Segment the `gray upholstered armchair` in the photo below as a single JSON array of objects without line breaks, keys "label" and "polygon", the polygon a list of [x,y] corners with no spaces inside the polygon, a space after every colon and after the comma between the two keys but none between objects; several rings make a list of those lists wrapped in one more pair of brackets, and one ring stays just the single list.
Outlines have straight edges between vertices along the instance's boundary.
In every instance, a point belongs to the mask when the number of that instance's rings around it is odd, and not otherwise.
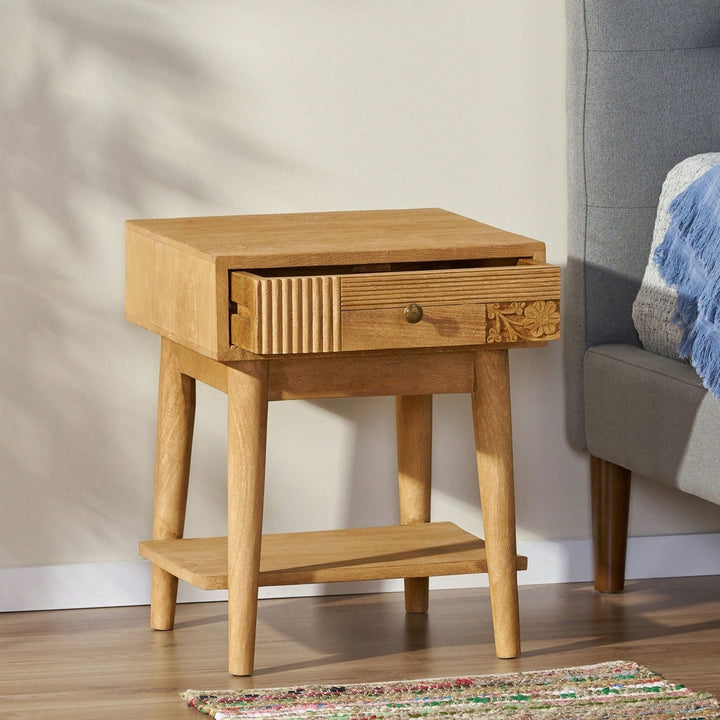
[{"label": "gray upholstered armchair", "polygon": [[720,2],[713,0],[568,0],[569,248],[564,298],[567,422],[571,443],[590,452],[596,589],[616,592],[623,588],[631,473],[636,473],[720,504],[720,401],[708,393],[690,365],[643,350],[630,314],[648,259],[661,186],[669,170],[684,157],[720,150]]}]

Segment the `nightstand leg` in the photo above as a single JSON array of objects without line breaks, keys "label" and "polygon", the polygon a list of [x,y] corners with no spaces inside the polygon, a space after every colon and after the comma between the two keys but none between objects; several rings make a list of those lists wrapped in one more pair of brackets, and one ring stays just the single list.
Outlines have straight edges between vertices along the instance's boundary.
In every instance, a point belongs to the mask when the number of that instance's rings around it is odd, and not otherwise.
[{"label": "nightstand leg", "polygon": [[484,530],[496,651],[499,658],[513,658],[520,654],[519,608],[518,599],[514,495],[509,370],[507,349],[475,352],[475,390],[472,395],[472,401],[478,471]]},{"label": "nightstand leg", "polygon": [[239,676],[253,675],[257,613],[257,602],[261,544],[264,488],[268,395],[268,361],[254,361],[241,364],[237,369],[228,368],[228,641],[228,664],[230,673]]},{"label": "nightstand leg", "polygon": [[[396,396],[396,415],[400,516],[402,525],[430,522],[432,433],[432,395]],[[404,578],[406,611],[410,613],[424,613],[428,611],[429,593],[429,577]]]},{"label": "nightstand leg", "polygon": [[[195,408],[195,379],[180,373],[180,364],[172,343],[163,338],[161,348],[157,426],[153,526],[153,540],[177,539],[183,536],[187,499]],[[151,595],[151,627],[158,630],[171,630],[174,624],[178,582],[175,576],[153,565]]]}]

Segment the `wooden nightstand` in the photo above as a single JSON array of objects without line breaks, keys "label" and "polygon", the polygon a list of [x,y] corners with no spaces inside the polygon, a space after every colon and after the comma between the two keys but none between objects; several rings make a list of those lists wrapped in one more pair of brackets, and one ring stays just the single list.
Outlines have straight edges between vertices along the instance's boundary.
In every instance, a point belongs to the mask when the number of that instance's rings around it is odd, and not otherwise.
[{"label": "wooden nightstand", "polygon": [[[258,586],[404,577],[408,612],[428,610],[428,576],[488,572],[497,656],[514,657],[520,653],[517,571],[526,567],[526,559],[516,555],[509,382],[507,348],[540,346],[559,336],[560,271],[545,262],[545,245],[440,209],[404,210],[141,220],[126,223],[126,317],[162,336],[155,485],[153,540],[140,543],[140,553],[153,563],[151,626],[159,630],[173,628],[178,577],[206,589],[229,588],[229,672],[239,676],[253,673]],[[396,395],[400,526],[262,536],[267,404],[270,400]],[[430,478],[432,394],[471,393],[485,542],[450,523],[430,523]],[[183,539],[197,379],[228,393],[228,538]]]}]

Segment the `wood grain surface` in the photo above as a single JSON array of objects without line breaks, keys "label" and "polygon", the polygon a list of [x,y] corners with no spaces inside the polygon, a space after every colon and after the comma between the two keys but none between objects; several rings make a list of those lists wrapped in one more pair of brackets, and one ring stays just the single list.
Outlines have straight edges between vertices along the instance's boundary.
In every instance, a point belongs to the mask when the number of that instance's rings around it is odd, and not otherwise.
[{"label": "wood grain surface", "polygon": [[431,609],[427,615],[406,615],[402,593],[264,600],[259,605],[255,676],[232,679],[226,669],[227,621],[225,602],[179,605],[174,633],[154,632],[147,627],[147,606],[0,614],[0,708],[3,718],[22,720],[46,716],[59,720],[98,717],[108,720],[147,718],[158,720],[199,719],[198,712],[185,707],[178,693],[189,688],[204,689],[297,686],[307,683],[346,683],[496,673],[588,664],[629,658],[697,691],[720,693],[720,576],[629,581],[623,594],[598,594],[589,583],[520,587],[524,653],[518,660],[499,660],[495,656],[488,589],[431,591]]}]

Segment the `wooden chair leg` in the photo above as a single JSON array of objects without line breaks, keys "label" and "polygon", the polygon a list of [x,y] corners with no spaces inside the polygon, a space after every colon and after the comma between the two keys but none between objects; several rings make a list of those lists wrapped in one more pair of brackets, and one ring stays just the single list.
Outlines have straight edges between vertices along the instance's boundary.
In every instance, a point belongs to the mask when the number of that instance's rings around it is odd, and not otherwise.
[{"label": "wooden chair leg", "polygon": [[603,459],[591,456],[591,487],[594,565],[594,578],[596,591],[611,593],[621,592],[624,587],[631,475],[629,470]]},{"label": "wooden chair leg", "polygon": [[[432,395],[396,397],[396,416],[400,517],[402,525],[430,522],[431,493],[432,421]],[[429,597],[429,577],[405,578],[405,605],[407,613],[424,613],[428,611]]]},{"label": "wooden chair leg", "polygon": [[514,658],[520,654],[519,603],[518,599],[512,439],[509,370],[507,350],[475,352],[475,390],[472,394],[472,402],[478,472],[485,540],[496,652],[499,658]]},{"label": "wooden chair leg", "polygon": [[[187,499],[195,408],[195,380],[181,373],[179,359],[171,342],[163,338],[161,348],[157,425],[153,529],[153,540],[177,539],[183,536]],[[171,630],[174,624],[178,581],[176,577],[154,565],[152,569],[151,608],[151,627],[160,630]]]},{"label": "wooden chair leg", "polygon": [[231,674],[241,676],[253,675],[257,614],[258,585],[260,562],[265,470],[268,393],[268,361],[253,361],[228,369],[228,667]]}]

